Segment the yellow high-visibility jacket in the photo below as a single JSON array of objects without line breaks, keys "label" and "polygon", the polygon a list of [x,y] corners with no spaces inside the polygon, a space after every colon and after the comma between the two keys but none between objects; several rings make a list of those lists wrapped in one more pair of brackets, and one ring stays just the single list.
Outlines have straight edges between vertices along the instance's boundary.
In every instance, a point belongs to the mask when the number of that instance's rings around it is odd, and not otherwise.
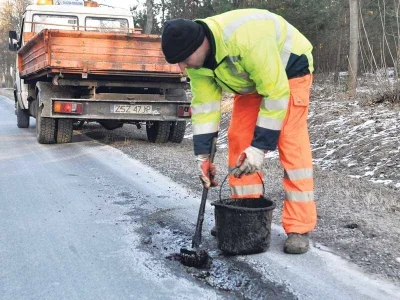
[{"label": "yellow high-visibility jacket", "polygon": [[290,94],[288,79],[308,74],[313,72],[312,45],[299,31],[281,17],[266,10],[254,9],[242,9],[195,21],[205,24],[210,30],[215,40],[215,58],[218,66],[213,70],[205,68],[195,69],[187,69],[190,81],[193,98],[191,103],[194,146],[195,154],[205,154],[210,152],[212,138],[218,134],[221,111],[221,96],[222,90],[233,93],[242,94],[247,94],[256,92],[263,97],[252,143],[253,146],[263,150],[274,150],[277,144],[281,127],[286,113]]}]

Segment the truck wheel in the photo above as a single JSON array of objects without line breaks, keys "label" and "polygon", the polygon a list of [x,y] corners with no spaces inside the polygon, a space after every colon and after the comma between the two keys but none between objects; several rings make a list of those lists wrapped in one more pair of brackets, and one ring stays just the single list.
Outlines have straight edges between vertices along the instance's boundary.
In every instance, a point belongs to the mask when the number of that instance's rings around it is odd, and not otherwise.
[{"label": "truck wheel", "polygon": [[[37,107],[36,125],[36,129],[37,141],[41,144],[51,144],[55,143],[55,120],[51,118],[42,117],[41,114],[41,108]],[[39,102],[37,99],[37,106]]]},{"label": "truck wheel", "polygon": [[171,122],[171,124],[169,138],[168,140],[174,143],[181,143],[184,137],[185,132],[186,128],[186,121],[177,121],[175,122]]},{"label": "truck wheel", "polygon": [[18,84],[14,83],[13,90],[13,92],[15,103],[17,103],[17,85]]},{"label": "truck wheel", "polygon": [[73,120],[71,119],[58,119],[57,122],[57,127],[56,140],[58,144],[65,143],[69,143],[72,141],[73,129]]},{"label": "truck wheel", "polygon": [[26,109],[21,109],[19,104],[20,103],[16,102],[16,107],[17,123],[17,127],[20,128],[27,128],[29,127],[30,115],[28,110]]},{"label": "truck wheel", "polygon": [[148,140],[153,143],[166,143],[168,140],[170,132],[170,122],[166,121],[147,121],[146,124],[146,129]]}]

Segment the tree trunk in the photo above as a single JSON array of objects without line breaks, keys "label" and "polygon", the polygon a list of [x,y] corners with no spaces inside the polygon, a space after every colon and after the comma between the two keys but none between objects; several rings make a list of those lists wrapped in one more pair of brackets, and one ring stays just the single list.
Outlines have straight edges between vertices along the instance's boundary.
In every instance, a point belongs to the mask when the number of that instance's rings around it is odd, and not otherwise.
[{"label": "tree trunk", "polygon": [[338,44],[336,61],[334,78],[334,82],[336,85],[339,81],[339,75],[341,64],[342,43],[345,32],[345,28],[347,9],[348,11],[348,5],[346,5],[347,1],[345,0],[344,4],[340,9],[338,21],[339,21],[338,28],[339,26],[339,39]]},{"label": "tree trunk", "polygon": [[153,26],[153,22],[154,18],[153,13],[153,0],[146,0],[147,16],[147,18],[144,33],[147,34],[151,34]]},{"label": "tree trunk", "polygon": [[358,0],[349,0],[350,14],[350,48],[349,53],[348,86],[348,91],[350,95],[355,95],[357,83],[358,62],[359,42],[359,36],[358,17],[359,15]]},{"label": "tree trunk", "polygon": [[165,0],[161,0],[161,10],[162,14],[161,18],[162,17],[161,21],[161,25],[162,27],[165,21],[165,10],[166,12]]}]

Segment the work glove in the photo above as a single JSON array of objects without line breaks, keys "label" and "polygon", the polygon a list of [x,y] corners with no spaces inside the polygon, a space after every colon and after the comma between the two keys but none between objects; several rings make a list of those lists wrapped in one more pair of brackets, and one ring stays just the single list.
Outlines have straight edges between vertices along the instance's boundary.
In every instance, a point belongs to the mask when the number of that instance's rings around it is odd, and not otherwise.
[{"label": "work glove", "polygon": [[243,151],[240,155],[238,159],[236,164],[236,168],[232,171],[232,175],[237,178],[254,173],[257,171],[261,171],[263,163],[264,157],[265,152],[262,150],[252,146],[250,146]]},{"label": "work glove", "polygon": [[196,158],[197,163],[200,170],[200,173],[199,177],[204,187],[208,189],[208,188],[217,186],[219,184],[214,180],[216,173],[216,168],[214,164],[210,162],[210,155],[208,154],[203,154],[201,155],[197,155]]}]

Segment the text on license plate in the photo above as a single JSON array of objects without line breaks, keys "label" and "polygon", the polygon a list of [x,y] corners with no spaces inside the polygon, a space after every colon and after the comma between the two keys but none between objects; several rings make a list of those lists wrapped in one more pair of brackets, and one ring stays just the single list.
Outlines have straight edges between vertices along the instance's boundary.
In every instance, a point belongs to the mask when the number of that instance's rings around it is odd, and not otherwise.
[{"label": "text on license plate", "polygon": [[152,105],[113,105],[112,110],[113,113],[122,113],[141,114],[152,114]]}]

